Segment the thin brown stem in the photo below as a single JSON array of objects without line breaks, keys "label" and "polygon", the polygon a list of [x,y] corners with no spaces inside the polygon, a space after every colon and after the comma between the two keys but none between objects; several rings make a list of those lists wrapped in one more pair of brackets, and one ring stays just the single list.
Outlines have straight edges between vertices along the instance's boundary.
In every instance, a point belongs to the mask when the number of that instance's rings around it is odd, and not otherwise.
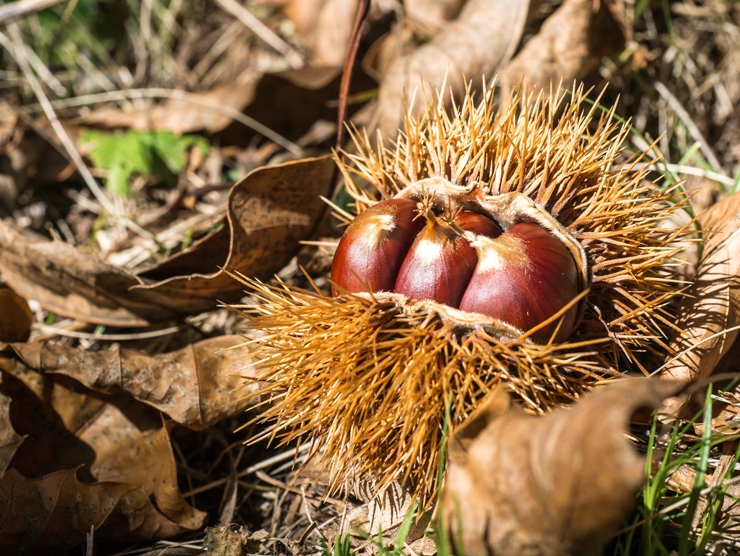
[{"label": "thin brown stem", "polygon": [[[363,27],[368,15],[371,1],[369,0],[360,0],[360,1],[343,67],[342,76],[340,84],[338,109],[336,146],[337,156],[341,156],[340,150],[343,146],[345,138],[345,123],[352,72],[359,47]],[[335,167],[333,173],[327,197],[332,199],[339,175],[339,168]]]}]

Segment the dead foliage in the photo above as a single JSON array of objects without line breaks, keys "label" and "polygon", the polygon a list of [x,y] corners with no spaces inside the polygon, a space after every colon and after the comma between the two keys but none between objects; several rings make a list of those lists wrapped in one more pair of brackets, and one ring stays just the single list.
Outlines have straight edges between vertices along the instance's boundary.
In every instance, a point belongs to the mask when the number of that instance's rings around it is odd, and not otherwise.
[{"label": "dead foliage", "polygon": [[[295,478],[289,467],[304,464],[311,447],[279,453],[262,445],[246,447],[239,443],[259,427],[231,436],[254,401],[252,389],[230,392],[251,370],[248,349],[239,347],[237,318],[217,304],[241,302],[243,287],[227,271],[266,281],[279,274],[281,297],[312,286],[328,293],[327,274],[340,225],[328,218],[319,195],[332,196],[339,214],[355,210],[344,191],[330,192],[333,164],[327,157],[336,133],[340,76],[358,0],[220,0],[205,3],[173,2],[68,2],[20,0],[0,7],[0,65],[0,342],[0,377],[0,553],[46,554],[161,549],[148,543],[178,535],[205,540],[166,551],[190,555],[196,550],[298,554],[319,549],[318,528],[330,538],[357,528],[373,536],[381,527],[391,544],[412,501],[400,485],[392,502],[365,498],[367,505],[325,497],[325,470]],[[719,0],[654,2],[569,0],[376,0],[363,29],[348,110],[355,124],[395,137],[407,97],[419,109],[443,83],[451,106],[498,76],[495,87],[570,85],[577,79],[597,91],[610,82],[600,102],[631,122],[627,140],[636,151],[662,152],[669,164],[639,161],[645,191],[681,192],[680,179],[690,176],[709,187],[689,200],[697,211],[705,208],[702,262],[690,253],[678,275],[699,278],[686,293],[664,378],[716,380],[719,373],[738,372],[736,211],[740,149],[740,4]],[[609,528],[589,525],[622,512],[639,475],[630,467],[614,470],[614,461],[638,462],[618,437],[637,399],[655,401],[644,391],[573,423],[566,411],[536,419],[510,411],[490,421],[501,446],[485,443],[486,433],[455,437],[471,451],[456,455],[449,481],[471,480],[475,487],[464,523],[472,551],[495,547],[497,528],[487,536],[471,525],[480,514],[505,507],[533,521],[528,538],[519,522],[512,526],[517,537],[555,553],[567,545],[596,550]],[[664,360],[650,315],[634,330],[623,323],[636,318],[633,299],[626,295],[617,314],[592,314],[611,328],[622,370],[654,372]],[[580,396],[583,376],[567,370],[580,362],[555,354],[567,378],[527,380],[531,358],[510,379],[525,396],[547,383],[544,396]],[[573,461],[554,448],[554,439],[590,463],[580,480],[566,474],[550,497],[531,471],[502,452],[502,445],[525,461],[572,469]],[[597,493],[604,476],[620,484],[593,514],[565,523],[566,487],[588,485]],[[506,479],[509,499],[485,509],[485,478],[503,475],[474,457],[478,452],[513,463]],[[740,412],[740,394],[732,389],[721,393],[712,428],[725,439]],[[412,422],[397,425],[412,437],[440,443],[443,400],[433,392],[435,422],[429,436]],[[407,542],[414,554],[434,554],[423,520],[415,521]],[[639,369],[629,355],[636,336],[650,338],[646,353],[653,363]],[[642,269],[616,267],[594,285],[605,290]],[[692,218],[656,223],[645,214],[644,223],[672,235]],[[117,164],[106,166],[92,137],[107,137]],[[376,400],[356,387],[357,413],[368,416]],[[325,394],[333,389],[312,376],[296,386]],[[355,304],[345,330],[369,315],[367,304]],[[727,497],[721,504],[732,536],[736,511]],[[617,460],[603,462],[599,449],[612,442]],[[415,392],[416,382],[399,380],[395,394]],[[420,461],[421,472],[435,478],[437,461]],[[354,534],[352,548],[373,550],[363,535]],[[604,242],[605,249],[630,251],[630,242]],[[670,408],[683,416],[697,409],[676,401]],[[684,472],[684,491],[693,487],[693,467]],[[552,540],[552,528],[559,524],[570,536]],[[384,176],[391,182],[404,178],[397,167]],[[553,167],[544,148],[539,169]],[[685,285],[661,282],[670,294]],[[336,332],[311,321],[327,338]],[[118,174],[123,189],[108,188]],[[656,298],[655,311],[672,310]],[[219,525],[204,533],[205,522]]]},{"label": "dead foliage", "polygon": [[157,409],[179,424],[195,430],[206,428],[231,415],[239,413],[249,402],[249,398],[234,400],[233,391],[252,372],[249,354],[240,336],[220,336],[189,345],[179,350],[164,354],[152,355],[114,345],[110,350],[95,352],[81,350],[45,341],[9,345],[13,352],[30,368],[40,372],[68,376],[94,391],[108,395],[127,393],[137,400]]},{"label": "dead foliage", "polygon": [[630,419],[638,409],[657,409],[663,400],[681,389],[681,382],[634,379],[610,384],[584,397],[569,408],[556,410],[544,416],[529,416],[512,403],[504,388],[492,392],[467,421],[453,432],[449,446],[450,463],[443,493],[444,518],[456,550],[467,555],[535,555],[600,554],[604,544],[615,531],[635,502],[635,494],[644,481],[644,462],[626,436]]},{"label": "dead foliage", "polygon": [[30,334],[33,320],[33,316],[26,300],[9,288],[0,288],[0,307],[2,307],[2,312],[0,312],[0,341],[9,342],[27,340]]},{"label": "dead foliage", "polygon": [[24,297],[36,300],[47,310],[87,322],[117,326],[144,326],[179,316],[211,310],[218,301],[234,301],[241,296],[242,287],[219,268],[234,269],[267,278],[282,268],[299,249],[298,241],[309,236],[324,206],[319,196],[327,192],[333,164],[328,157],[288,163],[256,170],[231,190],[226,216],[219,222],[220,227],[187,250],[158,265],[136,274],[106,263],[63,242],[26,238],[7,224],[0,222],[0,247],[3,251],[0,268],[7,282]]},{"label": "dead foliage", "polygon": [[247,397],[233,404],[230,395],[236,384],[244,379],[236,373],[248,374],[248,357],[238,337],[219,337],[170,353],[152,356],[130,350],[93,352],[40,342],[10,345],[0,355],[0,402],[3,430],[0,462],[4,473],[0,478],[0,514],[7,517],[0,528],[0,544],[12,554],[30,554],[76,546],[93,527],[98,538],[107,542],[160,539],[201,528],[207,515],[187,504],[178,487],[177,470],[169,434],[173,421],[197,430],[240,412],[251,402]]},{"label": "dead foliage", "polygon": [[584,79],[598,66],[602,58],[615,55],[621,51],[632,36],[631,23],[627,17],[626,8],[622,0],[608,0],[597,2],[590,0],[566,0],[542,25],[540,30],[521,50],[512,61],[499,71],[499,77],[504,87],[508,89],[520,81],[536,89],[546,89],[559,83],[567,84]]},{"label": "dead foliage", "polygon": [[[734,194],[711,206],[699,219],[704,237],[702,258],[699,262],[693,286],[688,291],[681,308],[678,324],[682,332],[671,345],[677,354],[669,360],[662,372],[662,378],[699,381],[711,376],[722,358],[726,356],[736,342],[739,332],[737,328],[740,323],[740,257],[740,221],[737,216],[740,209],[740,194]],[[683,414],[696,408],[683,408],[672,404],[669,410]]]},{"label": "dead foliage", "polygon": [[521,81],[534,88],[547,90],[561,83],[568,84],[581,80],[597,67],[602,57],[615,55],[623,48],[632,33],[623,2],[616,0],[595,3],[590,0],[567,0],[545,20],[539,32],[514,56],[519,47],[528,20],[532,19],[541,2],[468,0],[455,19],[442,27],[438,21],[456,11],[455,3],[412,8],[411,16],[420,11],[424,19],[431,20],[439,30],[430,41],[394,61],[383,75],[372,129],[378,129],[384,137],[391,139],[396,136],[403,120],[404,105],[408,96],[415,97],[419,107],[423,104],[422,97],[433,98],[433,91],[449,88],[454,99],[464,96],[466,81],[475,75],[474,86],[479,86],[480,80],[490,79],[497,75],[504,89],[508,90]]}]

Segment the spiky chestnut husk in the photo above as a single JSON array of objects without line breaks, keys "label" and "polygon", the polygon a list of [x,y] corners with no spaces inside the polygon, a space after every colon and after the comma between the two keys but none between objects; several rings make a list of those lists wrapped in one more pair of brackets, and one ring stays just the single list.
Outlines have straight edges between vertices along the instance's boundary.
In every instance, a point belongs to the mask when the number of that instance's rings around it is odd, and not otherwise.
[{"label": "spiky chestnut husk", "polygon": [[[353,131],[357,154],[344,154],[349,163],[338,161],[359,214],[383,199],[400,198],[419,187],[445,204],[450,197],[495,205],[499,223],[508,228],[523,220],[535,221],[560,234],[579,265],[584,281],[573,303],[578,305],[578,325],[566,340],[541,344],[531,342],[532,334],[496,320],[426,301],[417,302],[395,293],[360,293],[331,297],[282,284],[274,286],[244,278],[256,303],[246,308],[250,326],[261,331],[255,355],[262,367],[263,393],[270,402],[259,419],[274,422],[266,434],[288,440],[314,439],[314,453],[326,464],[334,487],[351,487],[360,477],[375,476],[380,491],[394,480],[404,481],[425,501],[434,494],[446,401],[450,402],[451,427],[464,420],[487,392],[504,381],[530,411],[541,412],[572,400],[601,381],[620,376],[623,369],[643,369],[640,358],[667,353],[666,330],[673,326],[667,302],[677,293],[670,268],[686,227],[662,225],[677,207],[672,190],[658,190],[634,164],[642,157],[617,165],[629,126],[615,122],[614,113],[586,103],[586,94],[579,87],[568,102],[562,89],[543,97],[525,98],[515,90],[496,112],[492,92],[486,90],[482,103],[474,104],[470,95],[448,113],[441,100],[428,104],[419,119],[408,112],[404,132],[391,149],[384,148],[380,137],[374,150],[368,138]],[[353,173],[370,183],[371,188],[355,186]],[[543,326],[556,322],[571,308],[567,306]]]}]

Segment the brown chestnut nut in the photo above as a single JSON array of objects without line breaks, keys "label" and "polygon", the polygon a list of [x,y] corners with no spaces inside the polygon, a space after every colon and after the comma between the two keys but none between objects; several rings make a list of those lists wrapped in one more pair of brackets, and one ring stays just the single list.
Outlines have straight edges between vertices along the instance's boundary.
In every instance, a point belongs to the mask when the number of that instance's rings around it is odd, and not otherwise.
[{"label": "brown chestnut nut", "polygon": [[415,300],[430,300],[457,308],[477,262],[477,253],[468,241],[438,219],[429,209],[426,214],[427,226],[421,231],[412,245],[401,267],[393,290]]},{"label": "brown chestnut nut", "polygon": [[500,236],[502,232],[501,228],[495,221],[488,217],[478,213],[466,210],[459,212],[454,219],[454,223],[460,228],[478,235],[482,235],[487,237],[494,238]]},{"label": "brown chestnut nut", "polygon": [[[460,303],[461,310],[483,314],[509,324],[521,330],[526,331],[545,321],[566,306],[579,292],[579,272],[572,255],[560,239],[539,224],[523,222],[512,226],[497,239],[477,238],[473,243],[478,253],[478,263]],[[563,342],[571,333],[577,317],[577,308],[574,304],[566,313],[554,340]],[[548,343],[559,323],[559,319],[534,333],[532,339],[539,343]]]},{"label": "brown chestnut nut", "polygon": [[331,277],[332,281],[338,288],[333,288],[334,296],[343,293],[340,288],[350,293],[392,291],[405,256],[417,235],[424,226],[424,218],[417,218],[416,201],[411,199],[399,198],[382,201],[362,212],[352,221],[341,238],[332,262]]}]

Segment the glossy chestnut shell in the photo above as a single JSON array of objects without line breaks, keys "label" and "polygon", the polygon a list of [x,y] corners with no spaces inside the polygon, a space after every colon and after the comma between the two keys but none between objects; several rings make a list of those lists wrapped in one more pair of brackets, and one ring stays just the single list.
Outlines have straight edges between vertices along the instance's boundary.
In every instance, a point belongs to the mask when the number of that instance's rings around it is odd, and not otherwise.
[{"label": "glossy chestnut shell", "polygon": [[[516,222],[504,232],[492,217],[470,210],[454,210],[451,215],[409,198],[397,198],[380,202],[360,214],[348,227],[341,239],[333,260],[332,275],[334,294],[369,292],[389,292],[402,294],[412,300],[434,302],[467,312],[483,315],[524,332],[540,325],[567,306],[579,294],[579,270],[568,247],[550,230],[535,222]],[[577,318],[577,308],[574,303],[562,317],[536,330],[530,337],[536,342],[563,341],[573,331]]]}]

